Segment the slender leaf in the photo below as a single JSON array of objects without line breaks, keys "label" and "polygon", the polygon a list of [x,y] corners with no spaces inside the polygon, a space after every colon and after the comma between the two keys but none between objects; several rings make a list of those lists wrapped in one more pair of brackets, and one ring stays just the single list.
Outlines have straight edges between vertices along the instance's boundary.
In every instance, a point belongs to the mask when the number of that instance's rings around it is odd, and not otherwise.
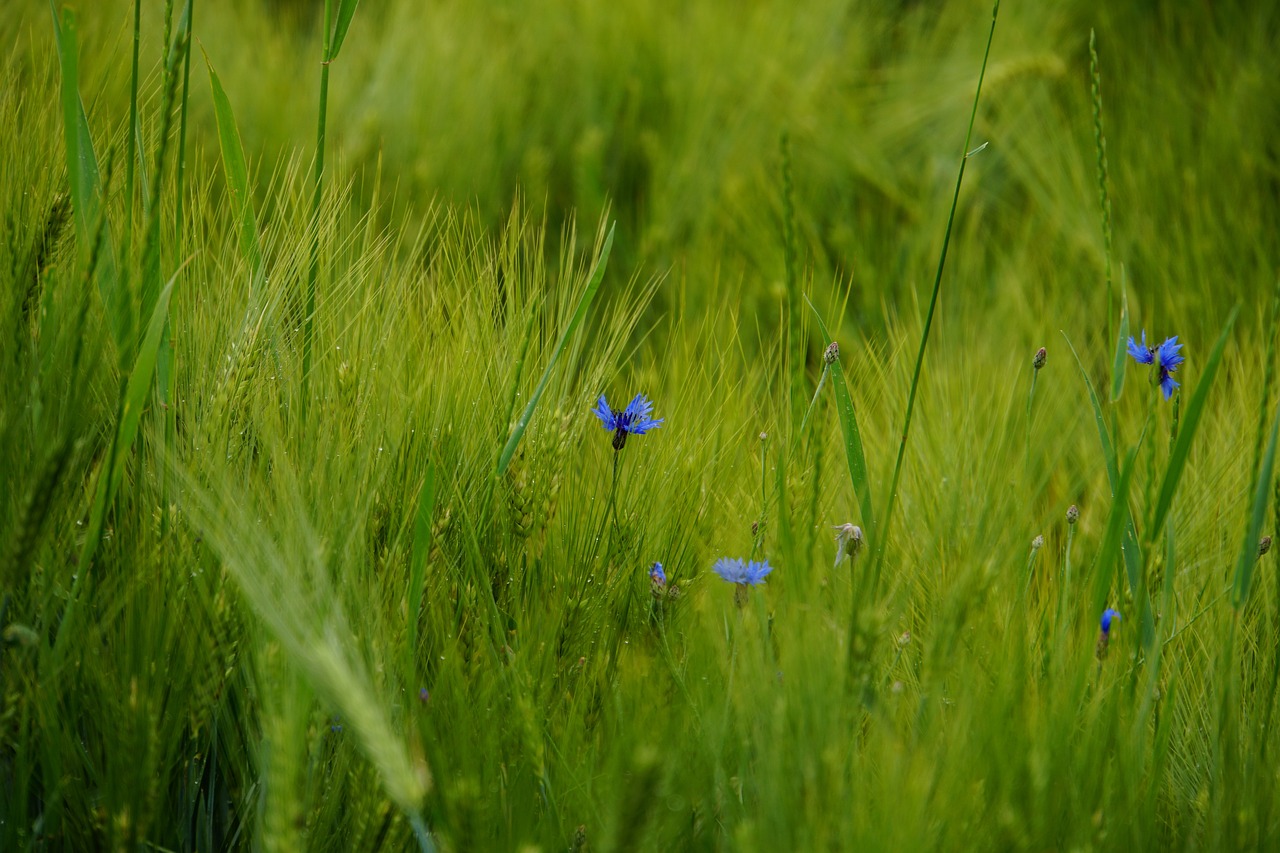
[{"label": "slender leaf", "polygon": [[1085,382],[1095,417],[1095,422],[1098,430],[1108,474],[1109,483],[1114,498],[1116,490],[1118,474],[1115,450],[1103,415],[1098,397],[1091,379],[1068,336],[1063,332],[1063,336],[1069,347]]},{"label": "slender leaf", "polygon": [[[873,543],[875,534],[872,497],[863,445],[854,407],[845,380],[838,356],[830,366],[831,374],[844,441],[847,464],[854,492],[858,496],[862,513],[861,526],[868,543]],[[805,299],[816,319],[824,341],[829,342],[834,340],[818,312],[806,295]]]},{"label": "slender leaf", "polygon": [[1124,533],[1130,524],[1130,515],[1128,505],[1128,494],[1133,474],[1138,447],[1136,446],[1128,452],[1114,491],[1111,511],[1097,559],[1094,581],[1093,613],[1098,615],[1107,603],[1107,594],[1115,577],[1110,567],[1116,563],[1117,551],[1121,549]]},{"label": "slender leaf", "polygon": [[1280,410],[1279,408],[1271,430],[1269,443],[1261,465],[1252,504],[1248,526],[1238,559],[1233,586],[1233,606],[1238,610],[1246,603],[1251,586],[1254,570],[1259,556],[1258,545],[1265,519],[1277,448],[1277,437],[1280,432]]},{"label": "slender leaf", "polygon": [[1170,508],[1206,403],[1209,391],[1216,374],[1230,332],[1238,315],[1239,309],[1238,304],[1232,311],[1204,367],[1203,372],[1184,414],[1165,472],[1148,535],[1149,540],[1153,541],[1160,531]]},{"label": "slender leaf", "polygon": [[85,568],[90,565],[103,528],[106,513],[123,479],[124,471],[124,458],[131,449],[138,433],[142,411],[146,403],[157,362],[162,335],[168,318],[169,301],[178,273],[175,272],[160,294],[120,403],[117,426],[105,467],[98,478],[94,500],[90,512],[90,522],[79,563]]},{"label": "slender leaf", "polygon": [[336,59],[343,44],[353,17],[360,0],[340,0],[336,23],[330,48],[329,57],[330,61]]},{"label": "slender leaf", "polygon": [[100,172],[83,104],[78,89],[78,55],[76,19],[73,10],[67,9],[59,17],[54,0],[49,0],[62,79],[61,95],[66,159],[75,222],[77,242],[83,264],[88,262],[100,227],[107,229],[104,241],[104,249],[97,258],[98,267],[97,284],[106,308],[113,339],[122,360],[132,349],[133,310],[127,292],[122,286],[115,269],[114,252],[106,222],[102,220],[104,208]]},{"label": "slender leaf", "polygon": [[1123,388],[1127,363],[1127,340],[1130,334],[1130,324],[1127,303],[1127,293],[1124,283],[1123,267],[1122,269],[1121,284],[1121,299],[1122,303],[1119,332],[1115,345],[1116,346],[1113,363],[1111,396],[1110,400],[1113,404],[1120,399]]},{"label": "slender leaf", "polygon": [[[1111,493],[1114,500],[1119,493],[1121,486],[1116,454],[1094,385],[1069,338],[1062,333],[1082,375],[1088,392],[1103,452]],[[1143,563],[1136,533],[1131,516],[1127,512],[1121,548],[1130,590],[1138,597],[1141,604],[1146,605],[1147,595],[1143,581]],[[1148,637],[1147,622],[1150,618],[1149,607],[1144,607],[1143,637],[1145,642]]]},{"label": "slender leaf", "polygon": [[615,228],[611,226],[585,289],[570,321],[564,330],[541,378],[501,453],[497,465],[497,474],[501,476],[505,472],[542,396],[558,360],[571,336],[582,322],[601,284],[612,246]]},{"label": "slender leaf", "polygon": [[430,547],[432,517],[434,513],[435,497],[435,465],[428,465],[424,482],[419,492],[412,547],[410,582],[408,593],[408,611],[410,643],[409,647],[411,654],[416,654],[426,562]]},{"label": "slender leaf", "polygon": [[230,102],[206,53],[205,59],[209,70],[220,148],[229,191],[240,231],[240,248],[255,274],[262,267],[257,226],[247,164],[239,131]]}]

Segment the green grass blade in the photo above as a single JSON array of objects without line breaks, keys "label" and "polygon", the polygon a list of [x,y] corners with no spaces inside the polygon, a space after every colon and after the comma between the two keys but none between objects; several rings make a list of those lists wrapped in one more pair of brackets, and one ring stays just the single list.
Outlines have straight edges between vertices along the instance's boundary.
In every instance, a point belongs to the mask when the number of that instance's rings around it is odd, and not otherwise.
[{"label": "green grass blade", "polygon": [[1118,475],[1116,455],[1095,388],[1074,347],[1067,335],[1062,333],[1082,375],[1089,395],[1102,448],[1110,485],[1114,497],[1117,485]]},{"label": "green grass blade", "polygon": [[90,566],[101,534],[107,510],[114,498],[124,475],[124,457],[132,447],[137,436],[142,412],[147,400],[158,359],[159,349],[168,316],[169,301],[178,272],[174,274],[160,293],[140,349],[121,400],[117,425],[106,467],[99,476],[90,513],[90,521],[79,564],[85,568]]},{"label": "green grass blade", "polygon": [[[54,3],[49,0],[62,79],[61,98],[65,147],[77,242],[83,263],[88,261],[104,209],[100,171],[83,104],[78,89],[78,55],[76,19],[73,10],[65,9],[60,18]],[[98,288],[106,307],[113,340],[122,359],[132,348],[132,307],[116,273],[108,228],[105,250],[98,259]]]},{"label": "green grass blade", "polygon": [[1233,586],[1232,605],[1238,610],[1246,603],[1251,586],[1255,567],[1259,557],[1259,541],[1265,519],[1277,447],[1277,437],[1280,432],[1280,410],[1278,410],[1271,431],[1269,443],[1261,465],[1251,508],[1249,523],[1238,559]]},{"label": "green grass blade", "polygon": [[1123,269],[1122,267],[1121,286],[1121,311],[1119,333],[1115,343],[1115,352],[1112,373],[1112,384],[1110,401],[1114,403],[1120,399],[1123,388],[1127,363],[1127,341],[1130,335],[1129,314],[1127,304],[1127,295],[1124,283]]},{"label": "green grass blade", "polygon": [[[1116,452],[1104,417],[1096,390],[1072,343],[1064,331],[1063,335],[1085,382],[1099,435],[1113,501],[1121,490],[1121,475],[1118,468]],[[1130,588],[1138,599],[1145,604],[1147,595],[1143,581],[1143,563],[1136,533],[1132,519],[1126,511],[1122,550],[1123,559]],[[1144,641],[1154,636],[1148,632],[1149,607],[1144,612],[1143,633]]]},{"label": "green grass blade", "polygon": [[[862,514],[861,525],[867,544],[875,542],[875,532],[872,497],[863,445],[854,407],[844,377],[838,356],[830,366],[833,384],[844,440],[846,458],[852,486],[859,499]],[[817,321],[824,342],[834,341],[821,316],[806,295],[805,299]]]},{"label": "green grass blade", "polygon": [[505,472],[524,432],[549,381],[556,365],[569,339],[584,319],[601,284],[610,254],[614,236],[614,226],[611,226],[603,244],[600,254],[592,271],[586,288],[568,325],[563,332],[547,366],[499,457],[496,472],[500,476]]},{"label": "green grass blade", "polygon": [[1109,591],[1115,577],[1110,567],[1114,565],[1130,521],[1128,495],[1136,462],[1138,445],[1128,452],[1113,492],[1112,508],[1099,552],[1095,570],[1092,615],[1098,615],[1106,605]]},{"label": "green grass blade", "polygon": [[1158,534],[1172,504],[1200,420],[1228,338],[1239,312],[1238,304],[1232,311],[1206,363],[1200,379],[1188,405],[1167,465],[1150,527],[1148,531],[1148,539],[1153,541]]},{"label": "green grass blade", "polygon": [[248,168],[239,131],[230,102],[206,53],[205,59],[208,67],[213,95],[219,143],[229,191],[238,222],[240,234],[240,248],[255,274],[262,267],[257,225],[249,179]]},{"label": "green grass blade", "polygon": [[415,656],[418,645],[418,625],[420,617],[426,561],[429,552],[435,501],[435,465],[428,465],[426,475],[418,496],[418,506],[415,521],[411,560],[410,583],[408,594],[408,611],[410,643],[409,648],[410,654]]},{"label": "green grass blade", "polygon": [[337,58],[346,36],[352,19],[360,0],[340,0],[335,27],[329,54],[330,61]]}]

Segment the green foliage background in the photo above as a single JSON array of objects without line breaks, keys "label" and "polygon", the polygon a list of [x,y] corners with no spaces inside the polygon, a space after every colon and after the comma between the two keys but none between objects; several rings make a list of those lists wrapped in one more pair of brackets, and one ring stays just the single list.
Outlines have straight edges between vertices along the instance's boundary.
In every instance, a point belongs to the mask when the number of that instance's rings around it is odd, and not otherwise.
[{"label": "green foliage background", "polygon": [[[118,0],[60,8],[62,52],[46,5],[26,0],[0,7],[0,210],[0,849],[1183,849],[1275,846],[1280,827],[1272,725],[1280,660],[1280,578],[1257,538],[1277,531],[1273,478],[1280,193],[1280,12],[1267,5],[1007,2],[1000,10],[965,170],[919,382],[913,380],[992,13],[986,2],[364,3],[329,67],[325,181],[312,212],[324,3],[194,2],[189,52],[179,4],[141,3],[137,160],[129,159],[134,4]],[[1159,400],[1145,368],[1113,366],[1124,326],[1186,344],[1176,400]],[[602,391],[616,407],[645,392],[665,424],[614,454],[590,409]],[[718,557],[755,555],[776,567],[743,608],[710,567]],[[74,174],[78,90],[101,177],[101,215]],[[1096,30],[1110,221],[1102,216],[1088,46]],[[866,548],[836,565],[832,525],[864,525]],[[548,380],[508,465],[497,462],[544,374]],[[892,516],[885,518],[909,396],[916,395]],[[1124,614],[1099,657],[1098,615],[1108,604]],[[823,367],[824,336],[806,297],[840,346],[839,371]],[[595,268],[604,275],[582,323],[573,319]],[[672,584],[655,592],[646,572],[657,560]]]}]

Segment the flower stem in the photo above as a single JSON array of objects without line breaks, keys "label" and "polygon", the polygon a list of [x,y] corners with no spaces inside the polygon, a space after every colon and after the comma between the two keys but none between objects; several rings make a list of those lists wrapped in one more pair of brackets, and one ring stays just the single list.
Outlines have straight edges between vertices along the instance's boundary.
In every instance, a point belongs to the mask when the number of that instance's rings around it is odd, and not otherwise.
[{"label": "flower stem", "polygon": [[609,510],[615,536],[620,536],[621,532],[617,518],[616,497],[618,481],[619,463],[619,458],[620,452],[615,450],[613,458],[611,488],[609,502]]}]

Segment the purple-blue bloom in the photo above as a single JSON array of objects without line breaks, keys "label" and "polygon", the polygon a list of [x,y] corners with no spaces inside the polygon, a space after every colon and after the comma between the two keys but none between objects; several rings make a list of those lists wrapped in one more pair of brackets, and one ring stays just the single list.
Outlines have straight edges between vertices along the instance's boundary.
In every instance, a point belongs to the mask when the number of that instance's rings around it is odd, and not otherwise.
[{"label": "purple-blue bloom", "polygon": [[649,571],[649,576],[653,584],[660,586],[665,586],[667,580],[663,566],[660,562],[655,562]]},{"label": "purple-blue bloom", "polygon": [[713,571],[728,582],[745,585],[757,585],[763,583],[765,577],[773,570],[767,560],[746,562],[741,559],[724,557],[717,561],[713,567]]},{"label": "purple-blue bloom", "polygon": [[624,410],[610,410],[605,394],[601,394],[593,412],[600,420],[604,428],[614,432],[613,444],[614,450],[622,450],[628,434],[641,435],[661,425],[664,419],[654,419],[650,416],[654,405],[645,395],[639,394],[630,402]]},{"label": "purple-blue bloom", "polygon": [[1171,397],[1174,389],[1180,385],[1171,375],[1186,359],[1179,353],[1183,345],[1177,342],[1177,336],[1169,337],[1157,347],[1149,347],[1143,329],[1140,343],[1130,336],[1128,343],[1128,352],[1139,364],[1156,364],[1159,368],[1159,382],[1162,392],[1167,400]]},{"label": "purple-blue bloom", "polygon": [[1114,609],[1108,608],[1102,613],[1100,624],[1101,630],[1103,635],[1109,635],[1113,620],[1121,620],[1121,614]]}]

